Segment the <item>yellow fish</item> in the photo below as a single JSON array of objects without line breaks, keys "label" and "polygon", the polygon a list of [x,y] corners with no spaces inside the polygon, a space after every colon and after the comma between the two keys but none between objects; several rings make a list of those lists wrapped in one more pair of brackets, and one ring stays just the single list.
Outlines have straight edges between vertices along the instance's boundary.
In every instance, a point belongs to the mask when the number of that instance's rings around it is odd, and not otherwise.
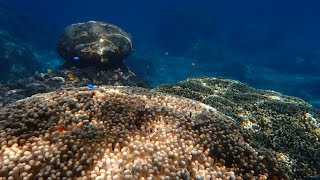
[{"label": "yellow fish", "polygon": [[53,72],[53,70],[51,69],[47,69],[47,73],[49,74]]},{"label": "yellow fish", "polygon": [[67,77],[70,79],[76,79],[76,76],[72,73],[67,73]]}]

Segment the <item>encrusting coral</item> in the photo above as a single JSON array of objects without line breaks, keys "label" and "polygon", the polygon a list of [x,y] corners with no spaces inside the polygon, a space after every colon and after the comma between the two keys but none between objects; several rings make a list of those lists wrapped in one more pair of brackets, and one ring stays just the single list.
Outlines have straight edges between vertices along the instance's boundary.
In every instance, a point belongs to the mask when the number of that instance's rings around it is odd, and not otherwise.
[{"label": "encrusting coral", "polygon": [[202,78],[192,78],[170,85],[163,85],[157,88],[158,91],[177,95],[190,98],[204,103],[231,117],[236,121],[252,135],[253,139],[261,148],[265,148],[268,152],[273,152],[278,162],[283,164],[293,175],[292,179],[311,178],[309,177],[320,175],[320,110],[313,107],[301,99],[285,95],[272,91],[254,89],[238,81],[229,79],[204,77]]},{"label": "encrusting coral", "polygon": [[228,178],[232,179],[241,178],[258,178],[262,179],[271,178],[288,179],[288,176],[270,153],[262,150],[253,145],[250,135],[232,119],[215,110],[214,108],[193,100],[182,98],[140,88],[118,87],[98,87],[94,89],[82,88],[69,89],[43,94],[39,94],[16,102],[1,109],[0,114],[1,141],[0,160],[0,176],[9,179],[123,179],[201,179]]}]

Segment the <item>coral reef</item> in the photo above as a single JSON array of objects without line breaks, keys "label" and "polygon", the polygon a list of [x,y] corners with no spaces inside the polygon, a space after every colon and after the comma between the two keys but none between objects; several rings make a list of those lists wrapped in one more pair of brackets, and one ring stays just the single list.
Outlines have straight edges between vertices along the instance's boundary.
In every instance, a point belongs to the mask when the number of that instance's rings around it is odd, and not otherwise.
[{"label": "coral reef", "polygon": [[105,70],[99,70],[94,67],[87,67],[89,68],[75,69],[71,69],[51,70],[52,72],[36,74],[28,78],[21,79],[15,82],[6,84],[0,84],[0,92],[3,96],[0,96],[0,108],[8,104],[24,98],[29,97],[35,94],[39,93],[43,93],[50,92],[60,89],[71,87],[80,87],[87,86],[87,84],[91,83],[95,85],[119,85],[128,86],[149,87],[146,81],[145,81],[126,68],[122,68]]},{"label": "coral reef", "polygon": [[[57,52],[66,60],[65,67],[69,67],[73,66],[82,67],[92,66],[95,65],[99,67],[105,66],[112,67],[116,66],[117,67],[123,64],[122,60],[130,54],[133,50],[132,45],[132,41],[130,35],[125,32],[118,27],[114,25],[102,22],[92,21],[88,21],[88,22],[73,24],[67,27],[61,35],[58,41],[57,46]],[[74,62],[74,57],[80,58],[78,62]]]},{"label": "coral reef", "polygon": [[0,109],[1,144],[0,157],[0,177],[11,179],[27,178],[32,179],[112,179],[192,179],[215,178],[230,179],[241,178],[246,179],[255,178],[288,179],[289,175],[271,152],[265,151],[258,146],[254,146],[250,134],[233,120],[211,107],[196,101],[169,95],[141,88],[117,87],[98,87],[94,89],[82,88],[72,88],[49,93],[39,94],[16,102]]},{"label": "coral reef", "polygon": [[15,80],[26,77],[31,75],[39,69],[39,65],[36,61],[33,53],[26,43],[24,43],[10,35],[7,31],[0,30],[0,65],[1,69],[0,74],[0,82],[14,81]]},{"label": "coral reef", "polygon": [[220,78],[204,78],[191,78],[172,85],[163,85],[157,88],[159,91],[177,95],[197,100],[211,106],[233,118],[253,136],[255,143],[271,152],[274,152],[276,158],[280,161],[294,174],[294,178],[310,177],[320,173],[320,119],[320,110],[315,108],[298,98],[283,95],[277,92],[255,89],[243,84],[238,81]]}]

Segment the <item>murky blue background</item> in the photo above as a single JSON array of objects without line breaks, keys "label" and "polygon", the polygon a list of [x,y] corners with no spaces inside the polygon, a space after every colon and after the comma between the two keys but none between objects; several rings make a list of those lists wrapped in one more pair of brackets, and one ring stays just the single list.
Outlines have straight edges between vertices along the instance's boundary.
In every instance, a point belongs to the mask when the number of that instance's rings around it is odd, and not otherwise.
[{"label": "murky blue background", "polygon": [[316,106],[320,107],[320,2],[315,0],[302,1],[250,0],[227,0],[223,1],[209,0],[198,1],[194,0],[175,1],[169,0],[156,1],[144,0],[135,1],[81,0],[57,0],[53,1],[35,0],[12,0],[0,2],[2,14],[0,20],[1,28],[7,30],[16,37],[27,43],[37,55],[38,61],[46,63],[47,68],[57,68],[62,61],[55,53],[55,46],[59,35],[65,27],[73,23],[91,20],[99,20],[115,24],[131,34],[133,38],[135,51],[126,61],[131,70],[147,79],[153,87],[163,83],[173,83],[189,77],[202,75],[211,76],[220,76],[237,79],[256,88],[269,89],[300,97]]}]

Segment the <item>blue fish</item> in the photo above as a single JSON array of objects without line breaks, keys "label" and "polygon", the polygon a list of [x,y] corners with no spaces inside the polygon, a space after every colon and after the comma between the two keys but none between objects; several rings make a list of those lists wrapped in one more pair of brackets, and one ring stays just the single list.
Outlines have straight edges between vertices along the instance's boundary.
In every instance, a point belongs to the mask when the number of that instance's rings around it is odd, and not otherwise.
[{"label": "blue fish", "polygon": [[92,84],[88,84],[87,87],[91,89],[95,88],[94,87],[94,85]]},{"label": "blue fish", "polygon": [[80,60],[79,59],[79,57],[75,56],[73,59],[76,61]]}]

